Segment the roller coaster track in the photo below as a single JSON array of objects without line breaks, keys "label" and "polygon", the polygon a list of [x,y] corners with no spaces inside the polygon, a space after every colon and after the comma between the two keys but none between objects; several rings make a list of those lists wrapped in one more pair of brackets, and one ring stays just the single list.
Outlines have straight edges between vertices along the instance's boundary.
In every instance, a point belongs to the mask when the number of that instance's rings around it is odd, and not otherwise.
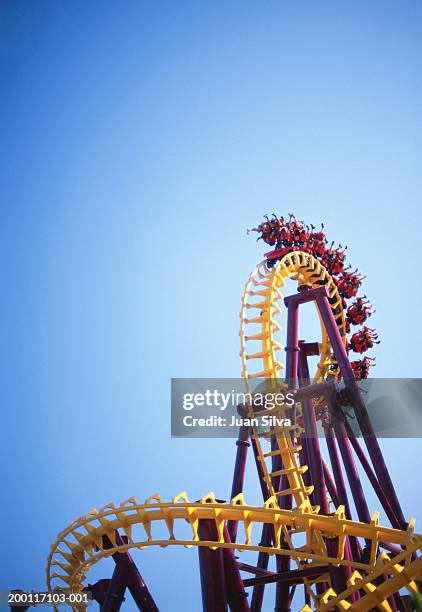
[{"label": "roller coaster track", "polygon": [[[281,332],[281,326],[276,317],[282,312],[280,305],[282,298],[281,290],[287,279],[297,280],[300,285],[307,285],[315,288],[325,285],[328,291],[330,305],[342,339],[346,344],[346,327],[341,298],[332,278],[319,261],[309,254],[300,252],[293,252],[283,257],[278,266],[270,270],[266,266],[264,261],[254,268],[247,282],[242,302],[240,337],[241,343],[242,375],[245,379],[248,392],[252,392],[251,380],[266,378],[268,391],[276,384],[280,370],[284,368],[278,354],[282,347],[276,336]],[[290,432],[283,428],[276,436],[276,448],[270,452],[264,453],[261,445],[262,433],[253,428],[252,435],[256,441],[259,459],[263,469],[266,484],[271,496],[279,497],[292,494],[298,506],[304,502],[309,503],[309,495],[313,489],[305,486],[302,475],[307,466],[299,466],[297,456],[301,449],[295,442],[294,429]],[[330,366],[335,367],[327,332],[321,322],[321,333],[320,358],[314,383],[322,381],[329,374]],[[284,468],[271,473],[265,459],[280,455]],[[279,491],[274,491],[274,479],[284,474],[288,477],[290,488]],[[260,345],[258,351],[250,347],[257,343]]]},{"label": "roller coaster track", "polygon": [[[300,285],[309,285],[314,288],[326,286],[332,311],[341,335],[346,344],[346,323],[341,299],[334,281],[322,264],[310,254],[299,252],[292,252],[285,256],[274,269],[269,270],[263,261],[254,268],[246,284],[242,302],[240,335],[241,341],[242,375],[247,382],[255,378],[276,379],[284,366],[277,354],[283,348],[276,336],[282,329],[276,318],[281,312],[280,303],[282,299],[281,288],[283,288],[287,279],[297,280]],[[325,378],[333,361],[327,333],[323,324],[321,324],[322,339],[320,349],[320,358],[314,382],[320,382]],[[256,340],[261,343],[260,351],[250,353],[246,345]],[[249,317],[250,311],[257,311]],[[251,362],[255,365],[252,369]]]},{"label": "roller coaster track", "polygon": [[[228,548],[239,552],[254,551],[291,558],[299,568],[321,567],[321,572],[316,578],[303,580],[313,608],[320,612],[332,610],[391,610],[389,599],[404,586],[413,595],[419,594],[416,582],[422,578],[422,558],[417,556],[422,550],[422,536],[415,534],[413,519],[406,530],[380,526],[377,512],[369,523],[346,519],[342,504],[332,515],[319,515],[319,507],[311,504],[309,497],[313,488],[305,485],[302,475],[308,467],[298,462],[297,426],[263,432],[253,428],[251,432],[269,496],[263,507],[247,506],[242,493],[227,503],[218,503],[211,492],[198,502],[190,502],[184,492],[165,504],[157,494],[140,504],[132,497],[118,506],[111,504],[82,516],[61,532],[51,548],[47,565],[47,583],[49,589],[83,590],[86,573],[97,562],[116,553],[153,546],[166,547],[170,546]],[[253,382],[264,379],[267,392],[283,386],[278,374],[284,367],[279,357],[281,324],[278,319],[282,311],[282,289],[287,279],[315,288],[325,286],[333,315],[342,340],[346,347],[346,324],[341,299],[333,280],[323,266],[308,253],[294,252],[287,255],[270,271],[262,261],[252,272],[247,282],[242,302],[240,338],[241,344],[242,372],[248,391],[253,392]],[[313,383],[323,382],[335,371],[336,365],[326,330],[321,321],[320,357]],[[350,568],[346,590],[337,594],[332,587],[327,565]],[[369,554],[357,562],[344,553],[348,536],[365,539]],[[200,520],[214,520],[218,536],[215,540],[203,540],[197,535]],[[227,541],[224,534],[225,523],[235,520],[243,529],[244,537],[235,542]],[[263,525],[271,525],[274,540],[269,547],[257,543]],[[267,464],[267,460],[279,456],[283,468],[274,473]],[[296,505],[291,509],[284,509],[279,499],[290,494]],[[265,453],[261,443],[263,438],[272,436],[274,441],[271,451]],[[288,479],[288,488],[281,489],[274,483],[281,475]],[[396,552],[392,554],[380,553],[379,549],[386,541]],[[311,587],[318,582],[329,587],[317,595]],[[335,553],[326,549],[329,539],[335,542]],[[125,535],[124,540],[115,537],[120,529]],[[306,604],[302,612],[312,610]]]},{"label": "roller coaster track", "polygon": [[[155,546],[165,547],[177,545],[189,548],[193,546],[207,546],[213,548],[230,548],[240,551],[256,551],[289,556],[299,563],[325,566],[329,563],[352,567],[353,571],[347,592],[337,595],[330,587],[320,600],[318,610],[330,610],[339,603],[341,609],[368,610],[383,602],[402,585],[417,593],[414,579],[420,576],[422,559],[412,560],[413,552],[422,549],[422,536],[414,535],[413,522],[406,531],[380,526],[376,512],[370,524],[344,519],[344,509],[340,507],[334,516],[324,516],[312,513],[307,505],[291,510],[280,509],[275,498],[269,498],[263,507],[247,506],[242,494],[227,504],[217,503],[212,492],[196,503],[190,502],[185,493],[181,493],[170,503],[163,503],[157,494],[140,505],[133,497],[116,507],[110,504],[98,510],[93,510],[75,521],[59,535],[50,552],[47,568],[47,581],[49,589],[59,588],[82,589],[85,575],[89,568],[102,559],[115,553]],[[348,561],[343,555],[346,535],[364,538],[372,544],[368,563]],[[251,544],[252,528],[268,523],[274,530],[275,546],[267,547]],[[231,520],[239,521],[243,528],[245,537],[243,542],[231,543],[224,540],[224,523]],[[202,519],[214,520],[219,536],[218,541],[199,540],[198,525]],[[383,540],[403,547],[403,551],[392,559],[383,553],[377,557],[378,547]],[[335,557],[330,557],[320,544],[327,537],[338,537],[338,549]],[[281,548],[280,543],[282,536],[290,540],[297,534],[302,534],[305,543],[298,547]],[[362,589],[368,594],[354,607],[344,598]],[[373,581],[381,574],[391,576],[384,584],[382,593],[375,591]],[[127,535],[127,541],[119,545],[114,534],[120,529]],[[112,543],[111,548],[104,545],[105,536]],[[359,571],[369,574],[363,578]],[[160,535],[154,536],[155,528]],[[178,537],[177,528],[182,534]]]}]

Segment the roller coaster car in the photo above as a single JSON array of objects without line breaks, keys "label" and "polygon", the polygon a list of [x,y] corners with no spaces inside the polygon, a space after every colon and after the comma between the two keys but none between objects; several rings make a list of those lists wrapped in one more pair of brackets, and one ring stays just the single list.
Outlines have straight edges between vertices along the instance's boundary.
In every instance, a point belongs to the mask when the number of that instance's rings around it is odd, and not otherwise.
[{"label": "roller coaster car", "polygon": [[266,263],[268,268],[273,268],[277,261],[283,257],[288,253],[292,251],[292,247],[288,248],[284,247],[285,248],[278,248],[272,251],[265,253],[264,256],[266,259]]}]

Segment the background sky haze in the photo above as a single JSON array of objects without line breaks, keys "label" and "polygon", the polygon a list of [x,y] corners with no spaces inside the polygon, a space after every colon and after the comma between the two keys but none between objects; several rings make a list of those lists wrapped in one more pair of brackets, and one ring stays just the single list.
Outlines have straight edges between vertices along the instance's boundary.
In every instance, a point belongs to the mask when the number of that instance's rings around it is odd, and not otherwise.
[{"label": "background sky haze", "polygon": [[[89,509],[135,496],[141,501],[158,491],[165,501],[185,490],[193,501],[213,490],[218,498],[229,498],[235,449],[234,440],[182,440],[170,438],[170,377],[237,377],[241,370],[238,339],[240,300],[249,272],[267,249],[245,230],[259,223],[264,213],[294,214],[315,225],[324,222],[328,238],[349,246],[349,261],[368,276],[362,287],[378,311],[371,322],[380,335],[375,373],[378,377],[420,377],[420,290],[422,3],[415,1],[297,2],[280,0],[231,2],[61,1],[0,1],[1,103],[1,244],[3,267],[3,405],[1,435],[3,496],[1,525],[7,536],[7,560],[0,575],[0,588],[44,589],[46,556],[58,532]],[[134,554],[161,610],[198,610],[201,606],[196,550],[152,549]],[[421,531],[420,440],[383,442],[386,459],[407,517],[416,516]],[[261,503],[257,478],[250,466],[245,496],[252,503]],[[90,581],[111,575],[112,563],[104,563],[89,574]],[[371,512],[380,506],[370,497]]]}]

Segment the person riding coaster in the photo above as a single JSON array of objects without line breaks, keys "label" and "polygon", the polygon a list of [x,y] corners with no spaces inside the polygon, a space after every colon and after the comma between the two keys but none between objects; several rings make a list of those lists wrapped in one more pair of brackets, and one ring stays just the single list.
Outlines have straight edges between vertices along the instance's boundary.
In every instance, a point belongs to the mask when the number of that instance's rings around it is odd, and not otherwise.
[{"label": "person riding coaster", "polygon": [[[271,220],[268,215],[264,215],[265,221],[247,231],[259,233],[258,239],[275,248],[265,254],[267,268],[272,269],[287,255],[292,252],[299,252],[308,253],[318,260],[331,276],[342,299],[342,306],[345,312],[346,334],[350,333],[352,325],[362,325],[375,311],[366,296],[356,297],[364,277],[356,268],[353,272],[350,265],[345,268],[347,246],[334,247],[334,240],[329,246],[324,229],[324,224],[321,224],[321,229],[317,230],[314,225],[307,225],[292,213],[288,213],[288,218],[273,213]],[[347,349],[361,354],[379,342],[375,331],[365,326],[362,330],[353,334],[348,343]],[[360,379],[368,376],[370,367],[375,364],[372,358],[366,358],[355,362],[354,370],[356,378]],[[356,298],[350,305],[347,301]]]}]

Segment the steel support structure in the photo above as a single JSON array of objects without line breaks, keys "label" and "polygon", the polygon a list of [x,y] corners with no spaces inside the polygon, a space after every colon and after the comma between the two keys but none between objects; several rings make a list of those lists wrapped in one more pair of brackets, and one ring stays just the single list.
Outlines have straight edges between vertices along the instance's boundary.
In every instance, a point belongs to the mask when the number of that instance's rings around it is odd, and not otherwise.
[{"label": "steel support structure", "polygon": [[[315,485],[310,502],[319,506],[321,514],[330,514],[331,510],[327,492],[336,507],[343,504],[347,519],[353,519],[343,471],[346,476],[359,520],[369,523],[371,519],[353,452],[359,460],[393,527],[404,529],[407,525],[358,386],[330,306],[327,290],[324,286],[315,289],[303,284],[296,294],[283,298],[287,311],[286,380],[289,389],[294,391],[302,409],[304,433],[299,440],[301,446],[300,463],[309,467],[306,483]],[[321,427],[325,437],[333,473],[332,475],[321,454],[318,428],[312,399],[324,397],[330,412],[335,417],[337,409],[335,403],[335,384],[332,380],[313,385],[310,380],[308,357],[319,354],[319,346],[317,342],[309,343],[299,340],[299,306],[310,301],[315,302],[345,384],[353,399],[353,407],[372,465],[365,455],[345,418],[334,419]],[[331,584],[336,592],[344,591],[351,571],[346,567],[307,568],[300,570],[291,570],[289,556],[276,556],[276,572],[268,572],[269,555],[260,552],[254,571],[257,577],[242,580],[245,587],[253,587],[250,612],[258,612],[262,609],[265,584],[276,583],[275,612],[290,612],[295,586],[302,583],[304,578],[326,573],[330,575]],[[243,486],[248,446],[251,444],[257,468],[263,499],[268,499],[269,494],[253,437],[249,440],[249,430],[240,428],[232,488],[232,497],[243,490]],[[364,553],[357,538],[348,536],[345,546],[345,557],[358,562]],[[276,492],[289,488],[286,476],[273,477],[272,483]],[[262,532],[261,543],[269,547],[274,538],[270,525],[265,525]],[[272,472],[281,471],[283,467],[280,455],[276,453],[272,458]],[[338,544],[336,540],[326,538],[327,553],[335,556]],[[280,507],[286,509],[291,508],[292,500],[291,495],[280,496]],[[228,524],[228,537],[236,540],[237,524]],[[317,583],[317,589],[320,594],[327,585]],[[398,609],[391,597],[389,601],[392,610]],[[276,442],[273,436],[271,449],[276,450]],[[305,602],[309,603],[309,596],[305,593]],[[359,595],[354,595],[350,601],[354,602]],[[292,417],[296,418],[296,403]]]}]

